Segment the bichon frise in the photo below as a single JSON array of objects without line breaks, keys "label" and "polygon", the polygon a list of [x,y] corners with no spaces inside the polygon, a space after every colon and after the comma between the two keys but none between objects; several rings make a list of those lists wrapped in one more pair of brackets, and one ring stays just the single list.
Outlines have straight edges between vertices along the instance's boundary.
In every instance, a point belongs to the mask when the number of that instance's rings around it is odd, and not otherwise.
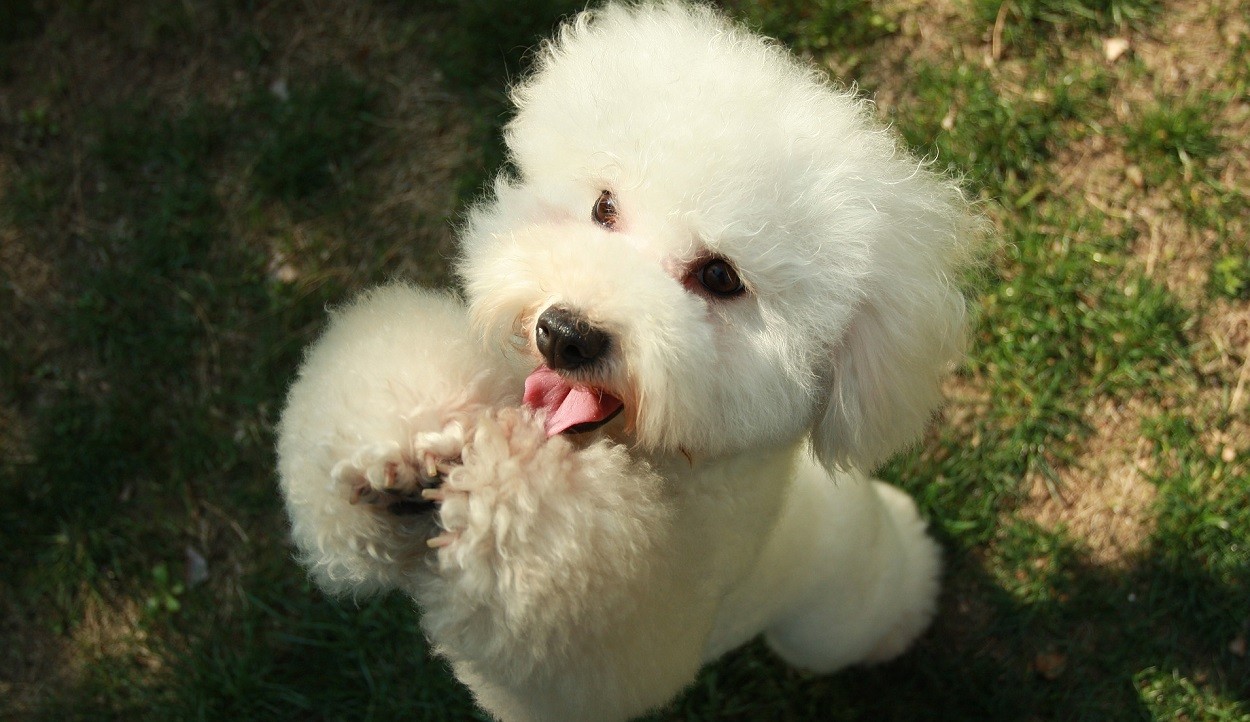
[{"label": "bichon frise", "polygon": [[329,592],[352,594],[399,589],[417,601],[425,634],[484,708],[503,721],[622,721],[664,704],[692,681],[701,665],[761,634],[783,660],[819,673],[896,657],[924,630],[935,610],[940,556],[908,496],[863,474],[918,436],[939,398],[939,377],[962,350],[966,306],[956,281],[973,258],[980,226],[955,185],[918,162],[851,92],[829,86],[820,73],[705,7],[666,3],[610,6],[581,14],[540,50],[534,71],[512,92],[518,111],[505,130],[514,172],[503,174],[467,219],[458,269],[468,300],[397,285],[376,289],[338,312],[308,355],[280,423],[280,475],[296,542],[315,579]]}]

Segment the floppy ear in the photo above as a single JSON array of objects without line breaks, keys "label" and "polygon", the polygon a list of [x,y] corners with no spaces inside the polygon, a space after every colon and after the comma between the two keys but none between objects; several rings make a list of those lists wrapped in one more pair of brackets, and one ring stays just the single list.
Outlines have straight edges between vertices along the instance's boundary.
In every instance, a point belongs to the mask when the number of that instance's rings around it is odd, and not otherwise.
[{"label": "floppy ear", "polygon": [[859,311],[834,354],[831,379],[831,397],[823,415],[812,431],[813,449],[821,462],[830,467],[854,467],[869,471],[918,437],[941,399],[940,378],[963,353],[965,326],[964,298],[952,287],[934,298],[928,293],[923,304],[918,299],[894,299],[894,303],[867,303]]},{"label": "floppy ear", "polygon": [[869,471],[918,438],[941,399],[940,378],[963,356],[968,310],[957,280],[988,251],[983,220],[972,214],[955,186],[933,184],[903,202],[913,207],[895,207],[871,245],[872,260],[860,304],[835,348],[827,380],[830,396],[823,414],[811,430],[812,446],[819,460],[828,467],[853,467]]}]

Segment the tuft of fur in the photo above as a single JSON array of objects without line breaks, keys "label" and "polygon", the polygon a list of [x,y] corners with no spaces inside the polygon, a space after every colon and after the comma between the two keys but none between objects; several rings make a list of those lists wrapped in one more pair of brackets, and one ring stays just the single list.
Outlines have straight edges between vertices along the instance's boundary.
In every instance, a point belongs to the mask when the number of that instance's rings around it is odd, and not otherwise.
[{"label": "tuft of fur", "polygon": [[[359,594],[397,588],[417,601],[430,642],[487,711],[504,722],[629,719],[666,703],[694,678],[700,665],[760,634],[788,663],[817,672],[888,660],[903,652],[930,622],[936,606],[941,557],[911,499],[865,473],[917,437],[940,399],[939,378],[962,354],[968,313],[958,281],[978,259],[982,226],[954,182],[909,154],[853,91],[832,85],[817,71],[703,5],[659,2],[609,5],[578,15],[538,52],[533,70],[511,91],[517,112],[504,131],[512,164],[466,218],[457,269],[468,301],[400,285],[376,290],[334,314],[326,334],[309,350],[279,428],[279,468],[294,538],[315,579],[330,592]],[[547,438],[542,414],[520,403],[525,375],[549,362],[539,350],[539,318],[555,306],[608,339],[594,362],[544,373],[622,401],[622,414],[594,431]],[[702,268],[711,261],[727,264],[742,281],[742,293],[720,295],[701,285]],[[613,223],[597,224],[591,210],[606,191],[617,205]]]},{"label": "tuft of fur", "polygon": [[517,383],[500,356],[491,356],[465,333],[466,314],[461,300],[401,284],[373,290],[333,314],[328,329],[310,350],[290,392],[278,431],[278,470],[295,540],[303,561],[323,588],[335,594],[365,594],[397,588],[408,589],[425,566],[427,518],[394,517],[349,503],[354,486],[364,483],[382,484],[388,467],[414,467],[426,448],[450,445],[458,453],[465,431],[480,414],[497,404],[519,401]]}]

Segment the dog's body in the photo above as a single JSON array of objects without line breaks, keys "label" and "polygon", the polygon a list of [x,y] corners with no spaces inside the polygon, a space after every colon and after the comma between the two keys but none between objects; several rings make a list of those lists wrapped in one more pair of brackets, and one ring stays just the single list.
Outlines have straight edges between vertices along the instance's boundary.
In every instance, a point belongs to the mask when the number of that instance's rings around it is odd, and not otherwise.
[{"label": "dog's body", "polygon": [[311,352],[291,393],[279,436],[280,472],[296,540],[317,580],[330,591],[354,593],[400,588],[419,603],[424,631],[485,708],[503,720],[623,720],[662,705],[693,679],[700,665],[760,634],[791,664],[820,672],[892,658],[925,628],[935,609],[939,556],[907,496],[859,474],[916,436],[936,401],[939,375],[960,352],[964,299],[952,281],[970,259],[977,228],[956,188],[910,158],[851,95],[830,88],[782,51],[702,8],[664,4],[603,9],[569,24],[514,95],[519,110],[506,135],[519,177],[504,177],[469,217],[460,269],[470,303],[400,285],[374,291],[340,313]]}]

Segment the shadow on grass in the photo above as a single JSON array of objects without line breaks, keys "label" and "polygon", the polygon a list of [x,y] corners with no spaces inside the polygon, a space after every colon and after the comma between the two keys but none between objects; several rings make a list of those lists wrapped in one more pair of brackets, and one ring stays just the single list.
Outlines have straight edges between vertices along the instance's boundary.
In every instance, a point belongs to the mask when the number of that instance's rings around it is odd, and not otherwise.
[{"label": "shadow on grass", "polygon": [[950,586],[935,633],[906,664],[927,684],[915,702],[951,712],[951,719],[1025,720],[1030,719],[1077,720],[1172,718],[1171,712],[1152,705],[1145,688],[1156,675],[1172,670],[1209,686],[1224,700],[1250,700],[1250,684],[1243,662],[1226,651],[1230,640],[1244,631],[1244,620],[1233,618],[1233,610],[1245,608],[1244,579],[1222,582],[1203,572],[1197,559],[1168,565],[1148,552],[1126,571],[1112,571],[1085,563],[1074,550],[1065,549],[1057,556],[1064,561],[1050,573],[1049,588],[1039,599],[1023,600],[968,557],[953,563]]},{"label": "shadow on grass", "polygon": [[[297,584],[286,595],[248,599],[247,610],[226,635],[201,635],[182,655],[170,679],[176,694],[166,714],[168,719],[317,720],[391,720],[396,719],[451,720],[490,719],[477,713],[467,692],[450,677],[443,664],[429,655],[410,603],[395,596],[356,603],[331,601]],[[272,590],[272,584],[255,586]]]},{"label": "shadow on grass", "polygon": [[[1233,719],[1250,696],[1250,680],[1244,660],[1226,651],[1230,639],[1245,632],[1245,620],[1231,617],[1230,610],[1246,609],[1245,578],[1223,583],[1188,566],[1162,565],[1149,553],[1128,571],[1112,572],[1075,561],[1060,570],[1062,581],[1054,599],[1024,602],[991,577],[976,559],[977,549],[954,546],[946,539],[950,565],[938,620],[916,647],[892,664],[820,677],[789,670],[758,641],[708,669],[679,703],[650,720],[965,720],[1114,720],[1204,718],[1214,710],[1227,709]],[[1171,670],[1212,692],[1192,690],[1198,699],[1188,703],[1177,691],[1186,685]]]},{"label": "shadow on grass", "polygon": [[[1250,692],[1244,661],[1225,651],[1229,640],[1245,631],[1244,622],[1227,614],[1246,602],[1244,579],[1224,583],[1185,567],[1162,566],[1149,554],[1128,571],[1116,573],[1075,562],[1062,568],[1055,600],[1023,602],[984,572],[971,549],[954,552],[938,622],[915,649],[888,666],[813,677],[786,668],[757,641],[708,668],[680,700],[650,720],[866,720],[1114,720],[1200,718],[1223,706],[1233,719]],[[217,627],[197,630],[184,649],[168,651],[171,666],[135,697],[132,711],[165,719],[312,720],[364,719],[485,720],[439,662],[428,657],[410,604],[396,597],[357,604],[325,599],[287,577],[248,583],[267,592],[246,601],[245,609]],[[89,702],[101,698],[101,682],[90,678],[45,709],[42,719],[96,719],[128,712],[113,689],[106,705],[94,710]],[[1208,694],[1189,687],[1202,703],[1186,704],[1186,679],[1214,691]],[[121,659],[113,661],[122,669],[134,663]]]}]

